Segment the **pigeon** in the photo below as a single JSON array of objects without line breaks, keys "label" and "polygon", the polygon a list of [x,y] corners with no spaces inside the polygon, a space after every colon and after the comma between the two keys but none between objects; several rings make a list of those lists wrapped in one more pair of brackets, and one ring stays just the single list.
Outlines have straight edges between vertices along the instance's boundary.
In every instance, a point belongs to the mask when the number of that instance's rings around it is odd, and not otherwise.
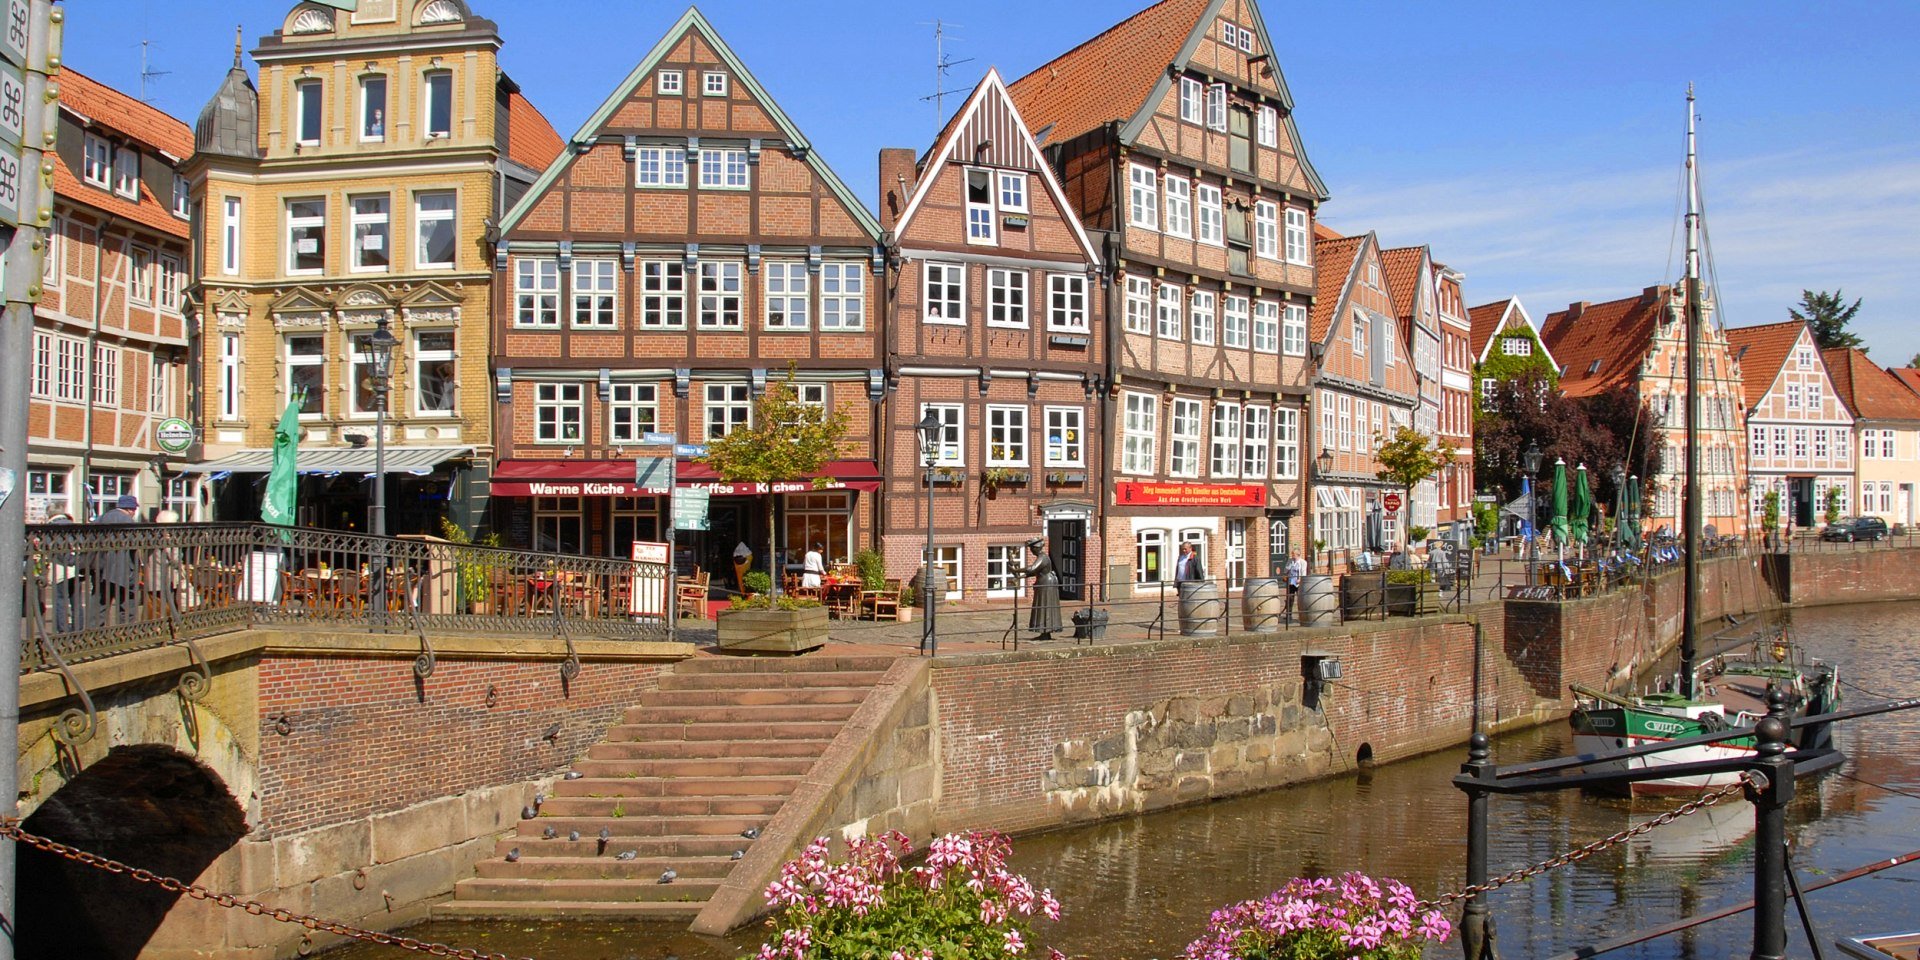
[{"label": "pigeon", "polygon": [[529,805],[524,807],[521,813],[522,819],[534,819],[537,815],[537,811],[535,807]]},{"label": "pigeon", "polygon": [[630,861],[636,859],[637,855],[637,850],[627,850],[617,854],[616,859],[622,861]]},{"label": "pigeon", "polygon": [[578,771],[569,771],[564,775],[564,779],[570,781],[579,779],[583,777],[582,773]]},{"label": "pigeon", "polygon": [[569,831],[568,838],[569,841],[577,841],[581,838],[579,833],[576,829],[575,831]]},{"label": "pigeon", "polygon": [[757,839],[761,832],[759,827],[751,827],[741,832],[741,836],[750,840]]},{"label": "pigeon", "polygon": [[731,853],[730,859],[736,861],[741,860],[744,855],[744,850],[736,850]]},{"label": "pigeon", "polygon": [[505,856],[506,861],[511,863],[516,862],[520,859],[520,849],[516,847],[509,850]]},{"label": "pigeon", "polygon": [[663,884],[671,884],[678,876],[677,871],[670,868],[661,874],[658,883]]},{"label": "pigeon", "polygon": [[533,807],[536,811],[542,806],[547,798],[543,793],[537,793],[533,799]]},{"label": "pigeon", "polygon": [[551,840],[557,838],[557,832],[556,828],[552,826],[545,827],[543,834],[543,839]]},{"label": "pigeon", "polygon": [[562,726],[561,722],[557,721],[550,726],[542,736],[541,739],[551,742],[557,742]]},{"label": "pigeon", "polygon": [[603,827],[598,834],[598,838],[603,842],[608,841],[611,836],[610,828]]}]

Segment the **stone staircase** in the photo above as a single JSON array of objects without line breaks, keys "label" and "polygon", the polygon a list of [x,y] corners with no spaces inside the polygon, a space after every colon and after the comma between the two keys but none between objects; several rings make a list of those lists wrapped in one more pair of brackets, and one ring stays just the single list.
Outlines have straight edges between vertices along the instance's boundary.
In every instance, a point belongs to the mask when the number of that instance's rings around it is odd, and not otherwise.
[{"label": "stone staircase", "polygon": [[[754,841],[745,834],[762,831],[893,663],[890,657],[810,657],[791,659],[703,657],[681,662],[574,765],[581,778],[558,782],[534,819],[519,822],[516,835],[498,842],[494,858],[478,863],[477,876],[458,882],[453,899],[434,908],[434,917],[577,917],[644,919],[693,918]],[[668,869],[678,874],[670,883],[660,882]],[[555,828],[557,839],[543,839],[547,827]],[[598,840],[602,828],[611,832],[608,842]]]}]

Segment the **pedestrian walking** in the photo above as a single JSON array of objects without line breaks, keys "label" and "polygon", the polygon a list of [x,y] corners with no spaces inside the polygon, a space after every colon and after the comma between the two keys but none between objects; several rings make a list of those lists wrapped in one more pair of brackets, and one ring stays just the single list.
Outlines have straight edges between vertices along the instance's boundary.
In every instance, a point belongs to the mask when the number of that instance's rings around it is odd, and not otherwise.
[{"label": "pedestrian walking", "polygon": [[1286,603],[1287,622],[1291,625],[1296,610],[1300,588],[1307,571],[1306,565],[1300,553],[1296,549],[1285,566],[1285,581],[1287,594]]},{"label": "pedestrian walking", "polygon": [[1177,582],[1207,580],[1204,562],[1197,554],[1191,541],[1182,541],[1176,563],[1175,578]]},{"label": "pedestrian walking", "polygon": [[[96,554],[93,559],[93,574],[103,611],[103,618],[124,623],[136,618],[141,568],[131,549],[106,549]],[[122,494],[112,508],[93,520],[98,525],[129,525],[138,523],[136,514],[140,507],[138,499],[130,494]]]}]

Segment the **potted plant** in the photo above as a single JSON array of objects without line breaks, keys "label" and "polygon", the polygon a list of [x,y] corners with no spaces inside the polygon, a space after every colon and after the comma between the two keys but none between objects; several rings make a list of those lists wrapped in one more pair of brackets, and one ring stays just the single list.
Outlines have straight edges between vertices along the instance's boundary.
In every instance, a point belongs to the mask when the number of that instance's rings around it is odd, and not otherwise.
[{"label": "potted plant", "polygon": [[817,648],[826,641],[829,611],[817,600],[796,598],[789,595],[774,597],[765,592],[748,597],[719,612],[716,618],[717,643],[723,649],[741,652],[794,654]]},{"label": "potted plant", "polygon": [[1385,599],[1388,614],[1392,616],[1416,616],[1425,609],[1424,594],[1432,588],[1433,578],[1429,570],[1422,569],[1391,570],[1386,574]]},{"label": "potted plant", "polygon": [[1188,945],[1181,960],[1321,960],[1325,958],[1351,958],[1355,960],[1415,960],[1427,943],[1445,943],[1453,930],[1441,910],[1425,906],[1407,885],[1388,878],[1377,879],[1355,872],[1336,878],[1296,878],[1265,898],[1243,902],[1214,912],[1205,934]]},{"label": "potted plant", "polygon": [[772,577],[767,571],[757,569],[746,572],[741,579],[742,592],[744,597],[769,594],[772,588]]},{"label": "potted plant", "polygon": [[489,533],[476,543],[463,527],[446,518],[441,519],[442,536],[454,544],[453,553],[458,602],[464,604],[468,612],[475,615],[488,615],[492,613],[493,602],[492,563],[485,552],[471,547],[497,548],[502,544],[498,533]]},{"label": "potted plant", "polygon": [[1015,479],[1016,473],[1013,469],[1002,466],[988,467],[982,474],[982,487],[988,499],[995,499],[999,488]]}]

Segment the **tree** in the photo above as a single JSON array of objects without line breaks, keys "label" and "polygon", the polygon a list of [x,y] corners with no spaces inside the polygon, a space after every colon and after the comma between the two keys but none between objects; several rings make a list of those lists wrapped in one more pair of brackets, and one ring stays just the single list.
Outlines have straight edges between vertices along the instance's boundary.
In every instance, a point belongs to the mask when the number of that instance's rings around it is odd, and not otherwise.
[{"label": "tree", "polygon": [[[1435,445],[1431,438],[1408,426],[1401,426],[1390,437],[1376,438],[1378,446],[1375,456],[1381,465],[1375,476],[1382,481],[1394,483],[1405,489],[1406,498],[1402,508],[1410,518],[1414,486],[1435,475],[1453,462],[1456,452],[1452,445],[1444,440]],[[1409,526],[1409,546],[1413,528]]]},{"label": "tree", "polygon": [[1656,428],[1651,414],[1633,388],[1624,385],[1588,398],[1569,398],[1552,387],[1538,371],[1527,371],[1510,381],[1496,383],[1491,396],[1485,399],[1475,429],[1475,472],[1478,483],[1500,490],[1507,499],[1518,495],[1522,476],[1521,455],[1530,443],[1539,443],[1547,465],[1564,458],[1570,469],[1586,463],[1597,503],[1613,503],[1615,495],[1611,477],[1612,465],[1623,462],[1628,473],[1650,479],[1657,471]]},{"label": "tree", "polygon": [[[699,459],[713,468],[721,480],[730,483],[780,483],[814,477],[816,486],[829,479],[817,476],[825,464],[839,454],[850,421],[843,410],[828,414],[822,406],[799,403],[794,385],[794,370],[790,368],[785,382],[770,382],[754,406],[750,423],[709,442],[709,454]],[[775,595],[779,590],[779,578],[775,563],[777,540],[775,521],[776,493],[766,497],[768,569]]]},{"label": "tree", "polygon": [[1847,327],[1855,318],[1863,302],[1858,298],[1850,305],[1846,304],[1842,290],[1836,289],[1833,293],[1804,290],[1801,304],[1788,310],[1791,318],[1808,324],[1819,349],[1863,347],[1861,337],[1847,331]]},{"label": "tree", "polygon": [[1910,360],[1908,366],[1912,368],[1920,368],[1920,352],[1917,352]]}]

